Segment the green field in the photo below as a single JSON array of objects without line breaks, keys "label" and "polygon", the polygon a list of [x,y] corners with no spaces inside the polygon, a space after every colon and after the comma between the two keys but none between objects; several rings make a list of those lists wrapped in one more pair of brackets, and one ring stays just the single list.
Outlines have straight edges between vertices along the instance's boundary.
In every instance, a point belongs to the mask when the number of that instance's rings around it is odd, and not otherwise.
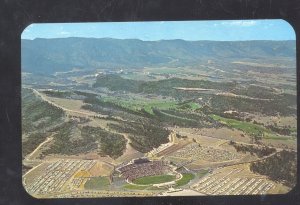
[{"label": "green field", "polygon": [[103,100],[105,102],[109,102],[120,106],[133,111],[141,111],[141,109],[143,109],[147,112],[153,115],[152,108],[159,108],[163,109],[176,108],[176,102],[172,102],[164,100],[158,100],[160,99],[154,100],[156,99],[151,100],[147,99],[130,99],[130,100],[122,98],[106,97],[104,97]]},{"label": "green field", "polygon": [[108,177],[94,177],[90,179],[85,183],[84,188],[87,189],[107,189],[107,188],[110,184]]},{"label": "green field", "polygon": [[155,187],[151,185],[137,185],[129,184],[125,184],[123,187],[123,188],[131,190],[166,190],[166,188],[162,187]]},{"label": "green field", "polygon": [[190,173],[186,173],[181,175],[183,175],[183,176],[180,180],[176,181],[176,185],[177,187],[182,186],[188,184],[191,180],[195,178],[195,175]]},{"label": "green field", "polygon": [[174,180],[177,178],[173,175],[160,175],[156,176],[149,176],[143,177],[133,180],[133,183],[141,185],[146,185],[162,183],[169,182]]},{"label": "green field", "polygon": [[195,110],[201,107],[200,106],[199,104],[192,102],[188,102],[179,104],[177,103],[179,102],[160,99],[148,99],[144,98],[138,99],[130,99],[130,100],[122,98],[108,97],[103,97],[103,101],[106,102],[112,103],[120,106],[133,111],[140,111],[143,109],[148,113],[152,115],[154,114],[152,108],[161,109],[174,109],[191,110]]},{"label": "green field", "polygon": [[145,189],[150,187],[148,186],[135,185],[131,184],[125,184],[123,187],[123,188],[133,190],[144,190]]},{"label": "green field", "polygon": [[231,127],[242,131],[248,134],[260,135],[262,133],[272,134],[272,131],[269,130],[262,126],[258,125],[248,122],[238,121],[238,120],[226,118],[216,115],[215,116],[214,114],[209,116],[213,118],[213,119],[227,125]]},{"label": "green field", "polygon": [[188,109],[195,110],[201,108],[201,107],[198,103],[190,102],[189,103],[185,103],[182,108],[181,106],[180,108],[183,109]]},{"label": "green field", "polygon": [[143,108],[145,109],[145,111],[151,114],[154,114],[152,110],[152,108],[163,109],[169,109],[176,108],[177,106],[176,102],[164,101],[160,101],[162,102],[154,102],[146,104]]},{"label": "green field", "polygon": [[213,119],[218,121],[231,127],[242,131],[248,134],[261,135],[259,134],[263,133],[264,139],[283,140],[285,140],[294,139],[290,137],[278,135],[270,130],[265,128],[265,127],[248,122],[238,121],[238,120],[226,118],[215,115],[210,115]]}]

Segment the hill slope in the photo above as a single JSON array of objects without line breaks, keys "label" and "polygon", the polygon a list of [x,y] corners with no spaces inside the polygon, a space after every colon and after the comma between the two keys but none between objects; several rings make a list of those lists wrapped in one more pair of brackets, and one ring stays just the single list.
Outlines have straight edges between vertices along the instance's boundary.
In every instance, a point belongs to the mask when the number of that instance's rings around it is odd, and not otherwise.
[{"label": "hill slope", "polygon": [[127,67],[135,68],[147,66],[172,66],[193,65],[200,62],[207,62],[207,59],[222,60],[234,60],[246,58],[256,59],[273,58],[295,58],[295,41],[234,41],[236,42],[198,41],[170,40],[152,41],[143,41],[135,39],[128,39],[124,40],[105,38],[98,39],[92,38],[74,38],[46,39],[39,38],[32,40],[22,40],[22,69],[27,72],[46,73],[52,73],[56,71],[66,71],[76,67],[87,69],[108,67],[106,68]]}]

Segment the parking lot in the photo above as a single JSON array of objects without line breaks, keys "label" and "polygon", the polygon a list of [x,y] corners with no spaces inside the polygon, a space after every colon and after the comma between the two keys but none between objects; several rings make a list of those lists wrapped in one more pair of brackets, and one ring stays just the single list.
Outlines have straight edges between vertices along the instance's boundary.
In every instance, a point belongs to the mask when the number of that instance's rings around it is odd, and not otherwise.
[{"label": "parking lot", "polygon": [[216,171],[202,178],[197,183],[193,184],[191,188],[201,193],[209,195],[258,195],[267,194],[276,184],[272,182],[263,177],[259,176],[252,175],[244,175],[243,172],[246,171],[241,168],[234,168],[225,174],[221,171]]},{"label": "parking lot", "polygon": [[[38,195],[51,193],[58,192],[62,191],[64,188],[67,189],[69,188],[66,186],[67,183],[77,171],[82,170],[88,170],[95,165],[96,161],[94,160],[76,160],[65,159],[61,160],[57,160],[56,162],[50,164],[44,171],[44,173],[37,177],[35,181],[31,184],[25,187],[28,192],[34,196]],[[80,178],[77,180],[72,180],[70,184],[75,187],[79,187],[81,183]],[[69,187],[70,189],[74,187]]]}]

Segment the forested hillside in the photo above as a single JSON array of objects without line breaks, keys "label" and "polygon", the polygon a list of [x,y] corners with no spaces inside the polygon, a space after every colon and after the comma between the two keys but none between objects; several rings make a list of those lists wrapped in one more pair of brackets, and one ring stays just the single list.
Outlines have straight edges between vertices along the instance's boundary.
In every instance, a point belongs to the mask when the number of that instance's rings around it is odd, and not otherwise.
[{"label": "forested hillside", "polygon": [[195,65],[201,62],[207,62],[208,58],[217,61],[221,59],[233,60],[250,59],[283,58],[295,58],[295,41],[237,41],[233,42],[197,41],[172,40],[150,41],[145,41],[134,39],[127,39],[125,40],[106,38],[97,39],[93,38],[73,38],[49,39],[22,40],[22,69],[27,72],[44,73],[52,73],[56,71],[63,71],[70,70],[75,67],[85,69],[94,69],[98,67],[119,68],[126,67],[137,68],[147,66],[178,66]]}]

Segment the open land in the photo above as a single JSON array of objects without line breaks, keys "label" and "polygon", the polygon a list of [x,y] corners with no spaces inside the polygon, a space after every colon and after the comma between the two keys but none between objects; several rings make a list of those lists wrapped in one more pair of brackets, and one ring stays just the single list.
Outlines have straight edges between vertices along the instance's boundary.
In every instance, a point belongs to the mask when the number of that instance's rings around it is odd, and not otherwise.
[{"label": "open land", "polygon": [[100,68],[84,71],[77,69],[67,72],[57,72],[53,75],[39,76],[33,73],[23,73],[22,98],[22,143],[23,165],[23,185],[28,193],[37,198],[101,197],[122,196],[137,196],[234,195],[250,195],[281,194],[289,192],[296,184],[297,127],[296,80],[295,75],[296,71],[292,60],[278,58],[273,61],[238,59],[225,61],[207,60],[191,65],[161,65],[115,69]]}]

